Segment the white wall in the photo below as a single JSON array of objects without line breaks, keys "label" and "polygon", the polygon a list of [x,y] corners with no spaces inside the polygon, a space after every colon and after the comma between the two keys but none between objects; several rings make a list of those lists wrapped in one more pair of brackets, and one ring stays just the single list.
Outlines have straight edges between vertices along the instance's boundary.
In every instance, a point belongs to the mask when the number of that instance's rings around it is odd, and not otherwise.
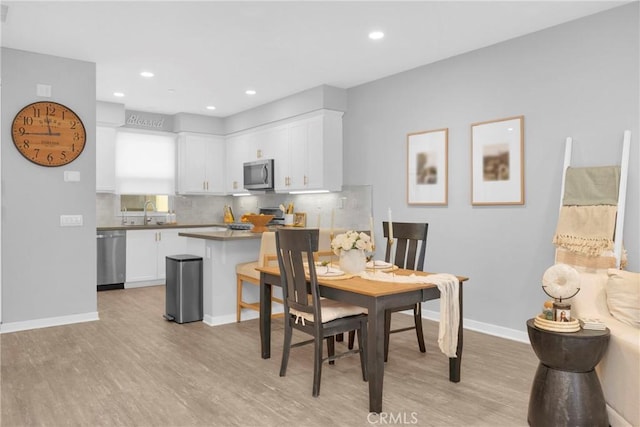
[{"label": "white wall", "polygon": [[[96,273],[95,133],[96,113],[95,88],[95,64],[16,50],[2,48],[2,80],[1,117],[3,125],[1,139],[2,206],[2,332],[97,318]],[[87,142],[84,150],[75,161],[65,166],[52,168],[39,166],[22,157],[13,144],[9,125],[22,107],[37,100],[49,100],[66,105],[81,117],[87,133]],[[60,227],[59,220],[61,214],[81,214],[85,223],[81,227]],[[36,95],[37,83],[52,85],[52,98],[41,98]],[[80,172],[81,182],[63,182],[64,170]]]},{"label": "white wall", "polygon": [[[624,238],[630,256],[629,269],[639,271],[639,125],[639,12],[636,3],[356,87],[348,90],[348,109],[344,116],[344,184],[372,184],[374,213],[379,234],[389,206],[396,221],[427,221],[430,225],[425,269],[429,271],[453,273],[471,277],[465,288],[465,317],[473,321],[525,332],[525,321],[538,313],[545,298],[540,286],[542,274],[554,261],[554,248],[551,242],[557,221],[565,137],[574,137],[574,165],[598,165],[620,163],[623,130],[632,130],[631,161]],[[470,203],[470,123],[514,116],[525,115],[525,206],[472,207]],[[406,133],[449,127],[449,201],[446,207],[409,206],[406,202]],[[438,311],[437,303],[430,303],[427,308]]]}]

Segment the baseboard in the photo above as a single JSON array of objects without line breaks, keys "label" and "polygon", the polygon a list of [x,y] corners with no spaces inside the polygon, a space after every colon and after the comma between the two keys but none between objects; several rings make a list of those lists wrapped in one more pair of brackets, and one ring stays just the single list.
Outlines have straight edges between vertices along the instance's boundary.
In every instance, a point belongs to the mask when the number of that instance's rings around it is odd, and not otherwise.
[{"label": "baseboard", "polygon": [[[463,318],[463,325],[465,329],[471,330],[503,338],[528,344],[530,343],[528,335],[526,332],[503,327],[491,324]],[[422,317],[434,321],[439,322],[440,317],[440,313],[435,311],[423,309],[422,312]]]},{"label": "baseboard", "polygon": [[99,320],[98,312],[90,312],[86,313],[64,316],[47,318],[24,321],[4,323],[0,325],[0,334],[36,329],[86,322]]},{"label": "baseboard", "polygon": [[[215,316],[205,315],[202,322],[210,326],[214,326],[232,323],[236,323],[236,315],[234,314],[232,315]],[[243,310],[241,320],[242,321],[250,320],[259,318],[259,312],[252,310]],[[274,302],[272,309],[272,314],[283,313],[283,306]]]}]

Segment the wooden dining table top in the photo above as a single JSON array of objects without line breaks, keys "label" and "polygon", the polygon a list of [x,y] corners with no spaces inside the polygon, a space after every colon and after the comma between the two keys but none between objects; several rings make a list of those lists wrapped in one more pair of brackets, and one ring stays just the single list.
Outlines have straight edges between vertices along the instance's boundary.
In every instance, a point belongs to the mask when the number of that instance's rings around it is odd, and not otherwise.
[{"label": "wooden dining table top", "polygon": [[[376,297],[436,287],[436,284],[428,283],[413,283],[373,280],[366,279],[358,275],[346,275],[344,278],[335,276],[327,278],[317,276],[318,283],[324,286],[369,296]],[[418,276],[428,276],[436,273],[418,271],[402,269],[397,269],[391,272],[385,274],[395,274],[401,276],[409,276],[413,274]],[[265,266],[256,268],[256,270],[269,274],[276,275],[280,274],[278,266]],[[460,276],[456,276],[461,283],[468,280],[468,277]],[[378,274],[371,270],[371,274]]]}]

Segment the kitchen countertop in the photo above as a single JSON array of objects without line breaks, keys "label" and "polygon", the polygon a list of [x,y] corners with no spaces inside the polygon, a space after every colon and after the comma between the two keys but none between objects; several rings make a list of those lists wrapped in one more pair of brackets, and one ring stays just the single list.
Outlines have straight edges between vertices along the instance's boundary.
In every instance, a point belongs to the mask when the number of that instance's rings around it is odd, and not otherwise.
[{"label": "kitchen countertop", "polygon": [[225,230],[227,231],[205,232],[181,232],[178,234],[179,236],[202,239],[207,240],[224,241],[235,240],[241,240],[258,239],[262,237],[262,233],[254,233],[250,231],[242,230]]},{"label": "kitchen countertop", "polygon": [[204,224],[187,224],[183,223],[167,224],[158,224],[153,223],[146,225],[128,225],[100,226],[97,227],[97,231],[125,230],[135,230],[158,229],[183,228],[194,228],[217,227],[222,227],[226,228],[227,224],[218,223]]}]

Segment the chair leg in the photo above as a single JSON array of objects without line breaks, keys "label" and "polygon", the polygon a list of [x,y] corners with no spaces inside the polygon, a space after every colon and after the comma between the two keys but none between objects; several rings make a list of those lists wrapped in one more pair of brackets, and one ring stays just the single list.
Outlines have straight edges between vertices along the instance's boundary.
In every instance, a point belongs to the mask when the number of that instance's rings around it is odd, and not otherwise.
[{"label": "chair leg", "polygon": [[384,361],[386,362],[388,361],[389,345],[390,334],[391,324],[391,314],[392,314],[390,310],[385,310],[385,319],[384,334],[385,338],[384,345]]},{"label": "chair leg", "polygon": [[292,328],[290,324],[290,319],[285,314],[284,325],[284,340],[280,373],[280,377],[285,376],[287,368],[288,360],[290,351],[292,335]]},{"label": "chair leg", "polygon": [[320,385],[322,366],[322,356],[323,338],[317,334],[314,340],[314,374],[312,396],[317,397],[320,391]]},{"label": "chair leg", "polygon": [[358,336],[358,347],[360,351],[360,358],[363,381],[368,381],[367,358],[367,329],[366,322],[362,323],[360,328],[357,332]]},{"label": "chair leg", "polygon": [[414,307],[414,319],[416,330],[417,337],[419,348],[422,353],[425,353],[426,351],[422,325],[421,308],[421,303],[417,303]]},{"label": "chair leg", "polygon": [[[327,344],[328,356],[331,357],[335,355],[335,342],[336,340],[334,336],[331,336],[326,338],[327,340]],[[329,360],[329,365],[333,365],[335,364],[335,360]]]},{"label": "chair leg", "polygon": [[241,320],[241,313],[242,307],[241,309],[242,293],[242,279],[238,277],[237,280],[237,306],[236,317],[236,321],[238,324]]},{"label": "chair leg", "polygon": [[348,349],[351,350],[353,349],[354,345],[355,335],[355,331],[349,331],[348,338]]}]

